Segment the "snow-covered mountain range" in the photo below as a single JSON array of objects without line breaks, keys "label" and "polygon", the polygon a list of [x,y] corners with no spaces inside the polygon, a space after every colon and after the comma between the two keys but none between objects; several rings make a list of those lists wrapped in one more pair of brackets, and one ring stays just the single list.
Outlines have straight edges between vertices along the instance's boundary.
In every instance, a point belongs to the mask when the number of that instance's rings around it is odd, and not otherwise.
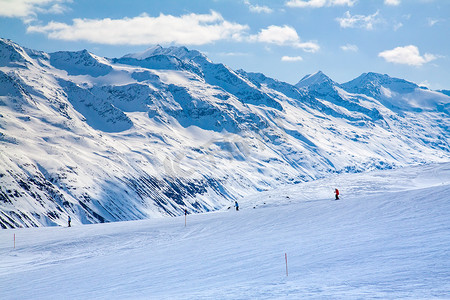
[{"label": "snow-covered mountain range", "polygon": [[222,64],[214,63],[200,52],[182,47],[153,47],[144,52],[111,59],[97,56],[87,51],[47,53],[24,48],[9,40],[0,39],[0,224],[1,228],[64,225],[70,215],[74,224],[131,220],[170,215],[208,211],[228,206],[233,200],[255,192],[325,177],[337,173],[392,168],[415,164],[450,161],[450,97],[443,92],[428,90],[408,81],[374,73],[367,73],[345,84],[338,84],[321,72],[306,76],[295,85],[269,78],[262,74],[233,70]]}]

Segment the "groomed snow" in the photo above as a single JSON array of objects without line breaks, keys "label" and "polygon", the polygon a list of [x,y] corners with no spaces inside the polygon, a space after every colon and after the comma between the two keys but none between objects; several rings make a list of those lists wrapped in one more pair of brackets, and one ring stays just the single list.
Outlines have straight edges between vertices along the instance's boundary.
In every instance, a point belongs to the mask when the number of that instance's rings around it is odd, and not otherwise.
[{"label": "groomed snow", "polygon": [[[80,225],[70,228],[61,227],[7,230],[0,231],[0,299],[309,299],[399,299],[449,299],[450,292],[450,163],[361,174],[342,175],[329,179],[294,186],[288,189],[261,193],[240,201],[241,210],[237,212],[232,209],[206,214],[188,215],[186,228],[184,217],[92,225]],[[332,201],[334,186],[341,190],[342,200]],[[285,253],[288,259],[288,276],[286,276]],[[12,247],[16,235],[16,249]]]}]

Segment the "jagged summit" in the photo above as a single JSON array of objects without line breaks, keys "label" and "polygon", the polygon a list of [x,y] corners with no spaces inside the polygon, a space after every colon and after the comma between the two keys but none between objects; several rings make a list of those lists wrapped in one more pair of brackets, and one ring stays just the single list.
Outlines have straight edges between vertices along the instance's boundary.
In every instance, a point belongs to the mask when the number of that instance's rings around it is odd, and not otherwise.
[{"label": "jagged summit", "polygon": [[15,66],[23,65],[26,63],[32,63],[32,59],[29,56],[27,52],[28,49],[22,47],[18,45],[14,42],[8,39],[0,38],[0,66],[5,66],[9,65],[14,67]]},{"label": "jagged summit", "polygon": [[140,60],[143,60],[156,55],[163,55],[174,56],[182,60],[191,60],[199,56],[207,58],[203,54],[196,50],[190,50],[183,46],[173,46],[165,48],[160,45],[155,46],[151,47],[144,51],[139,53],[131,53],[122,57],[125,58],[132,58]]},{"label": "jagged summit", "polygon": [[299,88],[308,88],[312,86],[322,85],[325,84],[329,85],[333,85],[336,83],[335,82],[321,71],[318,71],[318,72],[304,76],[295,86]]},{"label": "jagged summit", "polygon": [[80,51],[61,51],[50,53],[50,63],[56,68],[64,70],[70,75],[90,75],[94,77],[103,76],[109,73],[112,69],[108,61],[104,58],[94,55],[85,49]]},{"label": "jagged summit", "polygon": [[371,72],[364,73],[358,77],[340,86],[348,92],[366,95],[380,101],[383,105],[396,112],[410,111],[439,110],[448,114],[450,113],[450,97],[442,93],[436,92],[421,88],[416,84],[403,79],[392,77],[386,74],[382,74]]},{"label": "jagged summit", "polygon": [[345,89],[350,92],[360,93],[364,93],[369,92],[370,96],[375,92],[377,92],[382,87],[388,88],[393,91],[405,93],[406,92],[411,92],[419,86],[414,83],[402,79],[391,77],[386,74],[382,74],[371,72],[361,74],[359,77],[341,85]]},{"label": "jagged summit", "polygon": [[338,97],[336,89],[339,85],[339,84],[335,82],[329,77],[321,71],[305,76],[294,86],[301,90],[305,90],[315,95],[319,95],[324,96],[329,95],[333,95],[333,97]]},{"label": "jagged summit", "polygon": [[135,53],[130,53],[123,56],[123,58],[132,58],[142,60],[147,58],[156,54],[160,54],[161,53],[163,48],[162,46],[158,44],[145,50],[146,51]]}]

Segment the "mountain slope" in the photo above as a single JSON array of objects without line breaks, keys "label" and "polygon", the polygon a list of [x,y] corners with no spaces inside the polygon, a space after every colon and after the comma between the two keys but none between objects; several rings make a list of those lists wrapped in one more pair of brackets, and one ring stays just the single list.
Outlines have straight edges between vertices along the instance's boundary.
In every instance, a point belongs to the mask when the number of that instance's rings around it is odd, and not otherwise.
[{"label": "mountain slope", "polygon": [[[101,58],[86,51],[47,53],[23,48],[11,41],[1,39],[0,47],[0,226],[4,228],[65,224],[68,216],[72,216],[73,224],[133,220],[166,215],[181,215],[185,209],[192,213],[216,210],[243,196],[280,186],[326,177],[333,173],[358,172],[434,162],[448,161],[450,156],[448,111],[450,97],[440,93],[421,89],[408,84],[412,89],[396,89],[392,86],[385,87],[390,78],[374,82],[372,90],[360,79],[360,90],[355,83],[339,85],[321,73],[302,79],[301,88],[258,74],[232,70],[223,64],[215,64],[200,52],[182,47],[155,47],[139,54],[130,54],[118,59]],[[419,109],[391,104],[395,100],[379,97],[381,88],[389,88],[399,98],[425,105]],[[311,80],[318,76],[323,80]]]},{"label": "mountain slope", "polygon": [[[327,179],[295,185],[245,198],[240,201],[240,212],[225,209],[215,213],[188,215],[186,225],[184,217],[59,228],[20,229],[0,231],[0,280],[3,286],[2,299],[47,299],[51,298],[76,299],[139,299],[144,298],[167,299],[294,299],[447,299],[450,289],[449,229],[450,225],[450,163],[372,172],[361,174],[340,174]],[[341,201],[331,201],[333,189],[336,185],[342,190]],[[14,248],[13,232],[17,240]]]}]

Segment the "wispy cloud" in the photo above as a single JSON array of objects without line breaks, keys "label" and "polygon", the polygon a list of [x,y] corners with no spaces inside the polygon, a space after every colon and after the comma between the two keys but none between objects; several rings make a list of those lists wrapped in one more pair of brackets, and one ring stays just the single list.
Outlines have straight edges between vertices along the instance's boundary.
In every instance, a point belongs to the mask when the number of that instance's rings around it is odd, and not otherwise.
[{"label": "wispy cloud", "polygon": [[38,13],[62,13],[68,9],[62,4],[72,2],[72,0],[0,0],[0,16],[4,17],[21,18],[29,18],[30,16],[34,16]]},{"label": "wispy cloud", "polygon": [[300,56],[294,56],[296,57],[288,56],[283,56],[281,59],[281,61],[286,62],[294,62],[303,61],[303,58]]},{"label": "wispy cloud", "polygon": [[436,59],[438,57],[432,54],[426,53],[422,56],[420,55],[418,47],[413,45],[402,47],[397,47],[391,50],[387,50],[379,53],[378,56],[384,58],[388,62],[399,64],[402,64],[414,66],[420,66]]},{"label": "wispy cloud", "polygon": [[374,25],[381,22],[381,20],[378,15],[379,15],[379,11],[378,11],[371,15],[354,15],[352,16],[349,11],[347,11],[342,18],[336,18],[336,19],[342,28],[364,28],[368,30],[372,30],[374,27]]},{"label": "wispy cloud", "polygon": [[395,24],[394,25],[393,27],[394,31],[396,31],[402,27],[403,27],[403,23],[399,22]]},{"label": "wispy cloud", "polygon": [[343,51],[352,52],[358,52],[359,49],[358,46],[351,44],[347,44],[345,45],[344,45],[340,47]]},{"label": "wispy cloud", "polygon": [[442,21],[443,20],[438,19],[428,18],[428,25],[431,27]]},{"label": "wispy cloud", "polygon": [[401,1],[402,0],[386,0],[383,2],[387,5],[396,6],[400,5]]},{"label": "wispy cloud", "polygon": [[27,32],[43,33],[52,39],[72,41],[86,41],[94,43],[117,45],[117,44],[140,45],[173,43],[187,45],[199,45],[211,43],[220,40],[242,40],[245,33],[248,29],[248,25],[243,25],[227,21],[218,12],[212,11],[208,14],[188,14],[180,16],[176,16],[160,14],[157,18],[144,14],[133,18],[115,19],[74,19],[72,24],[56,22],[51,22],[46,25],[28,26]]},{"label": "wispy cloud", "polygon": [[253,5],[247,0],[246,0],[243,2],[247,5],[248,5],[250,11],[256,13],[269,13],[267,14],[274,12],[272,11],[274,10],[267,6]]},{"label": "wispy cloud", "polygon": [[248,56],[250,55],[249,53],[241,52],[221,52],[219,53],[218,54],[218,55],[232,57],[244,56]]},{"label": "wispy cloud", "polygon": [[356,2],[356,0],[290,0],[285,3],[286,6],[291,7],[296,7],[305,8],[303,7],[318,8],[328,6],[353,6]]},{"label": "wispy cloud", "polygon": [[264,43],[273,44],[281,46],[289,46],[302,49],[307,52],[317,52],[321,47],[315,42],[301,42],[300,38],[296,31],[293,27],[287,25],[281,26],[272,25],[264,29],[263,29],[256,35],[251,36],[250,40]]}]

